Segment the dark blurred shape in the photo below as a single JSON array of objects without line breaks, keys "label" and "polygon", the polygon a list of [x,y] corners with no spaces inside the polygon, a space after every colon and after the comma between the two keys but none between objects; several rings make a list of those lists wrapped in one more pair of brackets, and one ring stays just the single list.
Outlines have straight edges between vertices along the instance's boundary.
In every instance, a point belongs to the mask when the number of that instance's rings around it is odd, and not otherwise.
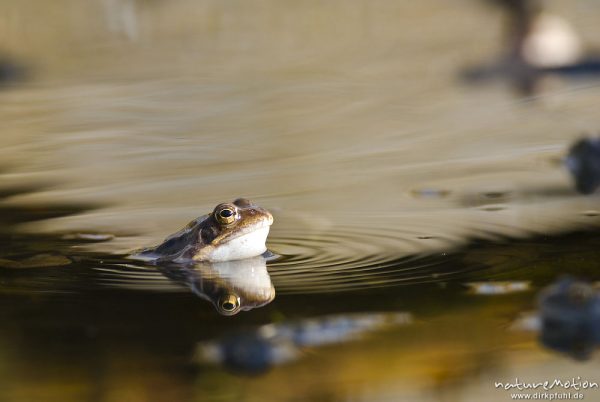
[{"label": "dark blurred shape", "polygon": [[[14,226],[46,219],[56,218],[73,215],[102,207],[98,204],[66,203],[23,204],[7,203],[4,200],[15,196],[33,193],[46,189],[54,183],[24,183],[17,185],[0,186],[0,233],[8,233],[13,231]],[[0,167],[0,174],[7,169]]]},{"label": "dark blurred shape", "polygon": [[590,194],[596,191],[600,185],[600,137],[595,138],[584,138],[579,140],[571,146],[565,162],[575,181],[577,191],[584,194]]},{"label": "dark blurred shape", "polygon": [[41,254],[36,254],[32,256],[29,256],[16,260],[0,258],[0,268],[21,269],[41,268],[62,266],[71,264],[72,262],[68,257],[58,254],[45,253]]},{"label": "dark blurred shape", "polygon": [[[23,194],[31,193],[37,191],[39,191],[47,187],[47,186],[40,184],[22,184],[20,185],[15,185],[0,187],[0,200]],[[1,168],[0,171],[1,174]]]},{"label": "dark blurred shape", "polygon": [[[211,353],[216,353],[220,356],[215,361],[234,373],[255,375],[265,373],[273,366],[278,365],[297,358],[298,351],[295,345],[289,339],[281,338],[274,338],[264,335],[259,332],[250,332],[225,338],[222,342],[217,345],[212,346],[218,349]],[[205,345],[203,351],[205,357],[210,356],[209,346]]]},{"label": "dark blurred shape", "polygon": [[271,302],[275,296],[275,291],[266,267],[266,261],[264,257],[258,255],[257,257],[239,260],[215,263],[199,263],[187,266],[181,265],[158,266],[159,271],[168,278],[188,286],[194,294],[211,302],[220,314],[229,316],[263,306]]},{"label": "dark blurred shape", "polygon": [[[528,55],[533,49],[528,52],[528,43],[533,36],[549,35],[547,32],[536,32],[536,26],[542,12],[542,7],[538,1],[526,0],[495,0],[494,2],[503,7],[507,15],[505,38],[507,50],[504,62],[507,74],[513,85],[521,94],[530,95],[536,91],[540,75],[539,69],[543,68],[538,58],[547,56],[542,55]],[[542,50],[546,53],[560,51],[550,46]]]},{"label": "dark blurred shape", "polygon": [[568,277],[561,280],[542,291],[539,298],[539,311],[541,322],[540,342],[549,348],[559,351],[579,360],[584,360],[589,358],[594,350],[600,343],[600,293],[593,288],[589,283],[581,281]]},{"label": "dark blurred shape", "polygon": [[347,314],[330,316],[313,319],[307,319],[297,322],[264,325],[253,330],[235,333],[222,339],[209,342],[202,342],[197,346],[196,357],[199,361],[222,365],[230,371],[245,374],[258,374],[266,372],[269,368],[300,358],[303,348],[324,346],[354,340],[367,333],[381,329],[387,326],[411,323],[411,316],[406,313],[364,313],[362,314]]},{"label": "dark blurred shape", "polygon": [[20,206],[8,205],[0,205],[0,232],[13,226],[18,224],[68,216],[85,212],[97,208],[97,206],[73,204],[55,204],[53,205],[24,205]]},{"label": "dark blurred shape", "polygon": [[27,71],[25,67],[16,63],[12,61],[8,58],[0,55],[0,87],[6,85],[21,81],[25,79],[27,75]]},{"label": "dark blurred shape", "polygon": [[463,78],[470,82],[477,83],[496,78],[507,78],[519,94],[527,96],[534,95],[542,88],[545,78],[554,76],[574,78],[600,76],[600,55],[584,55],[578,35],[568,22],[560,17],[549,13],[544,10],[540,1],[530,0],[491,0],[488,2],[502,7],[506,14],[505,35],[505,49],[499,60],[493,63],[468,69],[463,74]]}]

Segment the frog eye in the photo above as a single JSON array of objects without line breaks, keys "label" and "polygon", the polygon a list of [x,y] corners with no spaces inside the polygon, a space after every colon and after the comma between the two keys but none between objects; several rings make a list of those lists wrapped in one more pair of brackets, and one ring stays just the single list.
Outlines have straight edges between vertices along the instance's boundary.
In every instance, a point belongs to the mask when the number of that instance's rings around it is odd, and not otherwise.
[{"label": "frog eye", "polygon": [[219,310],[224,314],[235,314],[239,310],[240,306],[240,298],[232,294],[228,294],[219,299]]},{"label": "frog eye", "polygon": [[216,208],[215,207],[214,216],[218,223],[222,225],[227,225],[231,224],[237,220],[238,216],[236,208],[234,206],[226,205],[221,205]]}]

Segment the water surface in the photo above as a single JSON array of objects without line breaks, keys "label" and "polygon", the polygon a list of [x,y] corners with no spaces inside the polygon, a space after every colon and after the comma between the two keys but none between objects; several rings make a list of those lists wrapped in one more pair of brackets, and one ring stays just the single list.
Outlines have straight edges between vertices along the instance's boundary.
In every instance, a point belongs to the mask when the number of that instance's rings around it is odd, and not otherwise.
[{"label": "water surface", "polygon": [[[597,129],[598,81],[567,81],[536,99],[518,99],[503,82],[472,88],[459,79],[462,69],[498,55],[502,22],[497,10],[466,0],[452,6],[435,0],[404,4],[388,1],[327,2],[222,2],[98,0],[87,4],[66,0],[51,3],[6,1],[0,7],[0,49],[19,65],[27,66],[27,78],[0,88],[0,294],[0,379],[3,401],[130,400],[325,400],[329,401],[418,400],[510,400],[507,392],[494,389],[493,382],[512,379],[597,378],[597,357],[584,364],[538,345],[536,332],[511,329],[522,313],[535,310],[537,292],[566,273],[598,282],[599,197],[578,195],[561,161],[572,140]],[[183,273],[140,264],[125,258],[131,250],[157,243],[216,204],[244,196],[273,212],[275,220],[267,246],[278,257],[258,266],[228,270],[209,267]],[[199,348],[232,339],[252,339],[245,350],[266,351],[263,332],[271,330],[278,351],[295,357],[277,360],[254,376],[198,357]],[[597,6],[551,2],[552,7],[575,24],[589,47],[597,46]],[[217,313],[219,296],[234,293],[257,307],[227,317]],[[507,294],[478,294],[472,283],[528,283]],[[378,316],[412,317],[407,321],[376,326]],[[317,338],[314,343],[296,341],[299,331]]]}]

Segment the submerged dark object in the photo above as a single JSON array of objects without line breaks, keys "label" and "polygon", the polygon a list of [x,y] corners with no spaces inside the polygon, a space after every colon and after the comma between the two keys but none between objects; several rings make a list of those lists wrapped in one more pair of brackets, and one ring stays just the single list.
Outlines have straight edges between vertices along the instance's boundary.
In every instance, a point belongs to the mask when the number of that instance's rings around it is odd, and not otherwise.
[{"label": "submerged dark object", "polygon": [[570,148],[569,153],[566,159],[566,165],[574,178],[577,191],[584,194],[590,194],[596,191],[600,186],[600,137],[595,138],[585,138],[578,141]]},{"label": "submerged dark object", "polygon": [[197,348],[196,358],[201,361],[222,365],[230,371],[245,374],[261,374],[273,367],[287,362],[299,359],[305,349],[346,342],[354,340],[367,333],[381,329],[389,325],[399,325],[411,323],[411,316],[406,313],[364,313],[362,314],[347,314],[301,320],[303,321],[264,325],[254,329],[233,333],[221,339],[200,343]]},{"label": "submerged dark object", "polygon": [[540,342],[547,347],[569,355],[579,360],[584,360],[589,358],[594,350],[600,343],[600,293],[593,288],[589,283],[569,278],[565,278],[544,290],[540,295],[539,302],[539,310],[541,321]]}]

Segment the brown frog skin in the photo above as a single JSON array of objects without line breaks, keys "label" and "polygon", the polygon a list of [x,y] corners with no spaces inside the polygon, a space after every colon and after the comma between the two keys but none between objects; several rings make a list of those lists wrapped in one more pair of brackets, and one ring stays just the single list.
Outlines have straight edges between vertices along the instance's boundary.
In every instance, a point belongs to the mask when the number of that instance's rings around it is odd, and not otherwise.
[{"label": "brown frog skin", "polygon": [[217,262],[246,259],[262,254],[267,251],[265,243],[273,217],[268,211],[254,204],[244,198],[239,198],[231,203],[223,203],[216,206],[212,213],[200,217],[192,221],[185,227],[179,231],[169,236],[158,246],[144,249],[132,255],[133,259],[139,259],[156,263],[165,262],[187,263],[194,262]]}]

